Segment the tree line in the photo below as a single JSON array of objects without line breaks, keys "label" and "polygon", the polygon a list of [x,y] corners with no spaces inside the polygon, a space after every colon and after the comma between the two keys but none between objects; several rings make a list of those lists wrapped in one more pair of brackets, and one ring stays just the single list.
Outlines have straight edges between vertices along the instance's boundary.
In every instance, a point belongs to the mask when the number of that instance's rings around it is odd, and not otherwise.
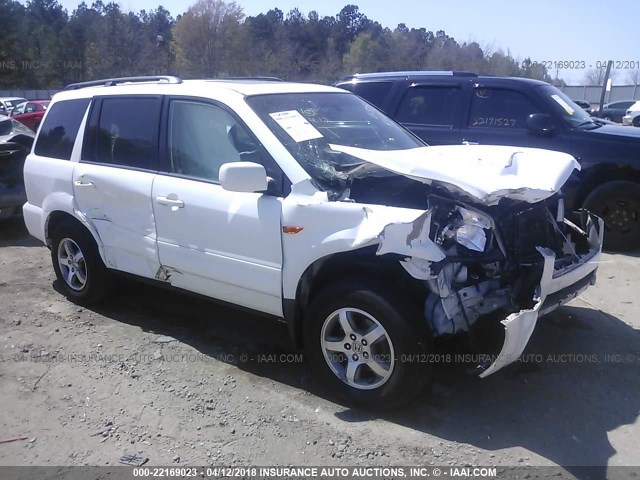
[{"label": "tree line", "polygon": [[219,0],[199,0],[175,19],[162,5],[152,11],[126,12],[116,3],[97,0],[89,6],[84,1],[70,14],[55,0],[28,0],[25,6],[15,0],[0,0],[0,88],[59,88],[69,83],[102,78],[137,75],[172,74],[187,78],[210,78],[248,76],[274,76],[289,80],[328,83],[351,73],[393,70],[462,70],[485,74],[521,76],[553,81],[545,68],[526,59],[520,62],[505,51],[483,48],[476,42],[459,42],[441,30],[434,32],[425,28],[408,28],[404,23],[391,30],[369,18],[354,5],[347,5],[334,16],[320,16],[315,10],[305,14],[296,8],[286,13],[277,8],[252,16],[246,16],[238,3]]}]

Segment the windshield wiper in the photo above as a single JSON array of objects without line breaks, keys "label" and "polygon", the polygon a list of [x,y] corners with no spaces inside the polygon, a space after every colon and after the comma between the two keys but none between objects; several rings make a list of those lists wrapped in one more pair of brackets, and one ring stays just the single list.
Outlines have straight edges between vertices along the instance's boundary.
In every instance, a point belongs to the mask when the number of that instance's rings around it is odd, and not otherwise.
[{"label": "windshield wiper", "polygon": [[585,127],[590,125],[594,127],[594,128],[598,128],[602,126],[603,124],[596,122],[598,121],[592,120],[588,120],[577,125],[577,128]]}]

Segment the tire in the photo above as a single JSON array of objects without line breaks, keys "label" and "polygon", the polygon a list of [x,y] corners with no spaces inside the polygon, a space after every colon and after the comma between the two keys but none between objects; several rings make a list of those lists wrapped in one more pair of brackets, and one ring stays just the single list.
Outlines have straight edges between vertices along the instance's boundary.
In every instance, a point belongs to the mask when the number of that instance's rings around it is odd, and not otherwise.
[{"label": "tire", "polygon": [[637,116],[633,119],[632,124],[635,127],[640,127],[640,115],[638,116]]},{"label": "tire", "polygon": [[56,227],[52,236],[51,254],[53,266],[57,279],[63,292],[67,298],[80,305],[89,305],[104,299],[111,293],[113,286],[112,277],[102,261],[97,248],[95,241],[89,231],[84,227],[76,223],[66,222]]},{"label": "tire", "polygon": [[[425,362],[426,352],[431,351],[432,339],[421,311],[406,295],[364,280],[353,280],[340,282],[320,292],[311,302],[305,316],[304,335],[305,357],[314,378],[342,403],[356,407],[379,411],[398,407],[408,403],[418,395],[431,378],[431,365]],[[342,327],[344,321],[348,322],[348,327]],[[351,334],[345,333],[348,328],[352,330]]]},{"label": "tire", "polygon": [[628,251],[640,247],[640,184],[627,181],[614,181],[602,185],[595,189],[584,201],[584,208],[601,217],[605,221],[604,248],[615,251]]}]

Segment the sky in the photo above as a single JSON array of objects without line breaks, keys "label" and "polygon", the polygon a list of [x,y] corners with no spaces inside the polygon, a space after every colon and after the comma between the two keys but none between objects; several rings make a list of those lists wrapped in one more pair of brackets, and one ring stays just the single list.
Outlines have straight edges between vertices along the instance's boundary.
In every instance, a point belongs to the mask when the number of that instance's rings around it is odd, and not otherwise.
[{"label": "sky", "polygon": [[[409,27],[424,27],[431,31],[443,30],[460,43],[475,41],[485,50],[502,50],[521,60],[527,57],[539,62],[575,62],[586,67],[570,70],[558,69],[558,76],[571,84],[582,84],[587,69],[607,60],[619,61],[621,69],[614,76],[613,84],[628,84],[628,69],[640,70],[640,52],[636,40],[637,32],[629,24],[625,27],[625,19],[640,19],[640,2],[633,0],[604,2],[600,0],[358,0],[325,0],[319,1],[297,0],[236,0],[247,16],[257,15],[276,7],[286,13],[296,7],[305,14],[314,9],[322,16],[335,16],[346,4],[354,4],[370,19],[392,29],[402,22]],[[161,4],[175,16],[186,11],[195,0],[120,0],[123,9],[134,11],[154,9]],[[58,0],[71,14],[79,0]],[[556,76],[555,68],[550,68],[552,76]]]}]

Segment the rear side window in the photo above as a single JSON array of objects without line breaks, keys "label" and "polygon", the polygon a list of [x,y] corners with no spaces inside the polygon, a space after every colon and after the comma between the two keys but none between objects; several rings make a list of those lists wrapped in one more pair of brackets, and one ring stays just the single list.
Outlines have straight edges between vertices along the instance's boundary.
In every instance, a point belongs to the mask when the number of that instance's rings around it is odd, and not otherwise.
[{"label": "rear side window", "polygon": [[526,120],[530,114],[540,113],[539,109],[534,105],[528,97],[521,93],[512,90],[487,88],[476,88],[474,92],[471,104],[469,120],[469,127],[480,128],[526,129]]},{"label": "rear side window", "polygon": [[408,89],[400,105],[395,120],[401,123],[442,126],[452,127],[455,123],[455,117],[457,110],[461,92],[460,88],[456,87],[442,86],[419,86]]},{"label": "rear side window", "polygon": [[350,91],[363,98],[379,108],[381,108],[393,85],[393,82],[358,82],[360,83],[346,84],[340,87]]},{"label": "rear side window", "polygon": [[112,98],[107,97],[97,101],[92,111],[83,151],[82,160],[105,164],[146,169],[151,169],[155,167],[158,153],[158,138],[161,102],[159,97],[124,97]]},{"label": "rear side window", "polygon": [[78,99],[57,102],[50,109],[42,126],[36,142],[34,153],[41,156],[65,160],[69,160],[80,124],[89,104],[90,99]]}]

